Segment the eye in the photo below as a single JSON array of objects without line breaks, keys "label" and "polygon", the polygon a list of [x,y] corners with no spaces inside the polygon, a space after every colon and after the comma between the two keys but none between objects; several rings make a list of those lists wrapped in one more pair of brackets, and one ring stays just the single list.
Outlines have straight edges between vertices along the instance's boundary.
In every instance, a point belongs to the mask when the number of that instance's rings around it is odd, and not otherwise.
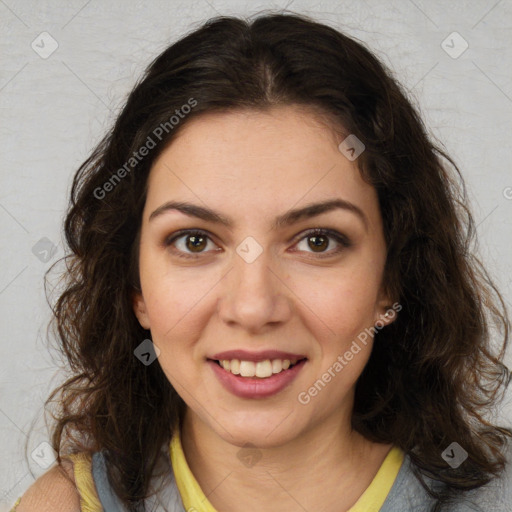
[{"label": "eye", "polygon": [[[308,252],[307,248],[311,248],[313,253],[318,254],[320,258],[324,257],[328,257],[339,253],[352,245],[351,241],[339,232],[323,228],[316,228],[309,231],[300,238],[297,248],[304,240],[304,247],[306,247],[305,251]],[[326,249],[330,247],[332,239],[338,245],[337,247],[328,251]]]},{"label": "eye", "polygon": [[173,251],[178,257],[189,258],[196,258],[200,256],[204,253],[209,241],[213,244],[212,240],[207,232],[202,230],[181,230],[164,241],[164,247],[173,246],[177,247]]},{"label": "eye", "polygon": [[[339,232],[323,228],[315,228],[303,234],[296,245],[300,250],[317,254],[319,258],[333,256],[352,246],[351,241]],[[197,258],[207,252],[209,241],[212,245],[216,246],[212,240],[209,233],[203,230],[193,229],[195,230],[180,230],[172,235],[164,241],[164,247],[173,247],[172,252],[179,257],[192,259]],[[301,249],[299,247],[301,243],[305,244],[305,248]],[[337,247],[327,250],[330,246],[337,244]],[[308,251],[309,247],[313,251]]]}]

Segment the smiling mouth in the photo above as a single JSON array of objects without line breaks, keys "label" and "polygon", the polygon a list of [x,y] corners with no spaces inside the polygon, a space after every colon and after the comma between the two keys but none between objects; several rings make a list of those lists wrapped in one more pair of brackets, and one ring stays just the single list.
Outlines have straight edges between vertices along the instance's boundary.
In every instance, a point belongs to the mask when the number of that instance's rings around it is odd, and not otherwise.
[{"label": "smiling mouth", "polygon": [[235,359],[231,360],[209,360],[214,362],[226,371],[234,375],[244,378],[255,378],[253,377],[264,379],[288,371],[300,362],[307,360],[307,358],[300,359],[276,359],[260,361],[256,362],[252,361],[247,361]]}]

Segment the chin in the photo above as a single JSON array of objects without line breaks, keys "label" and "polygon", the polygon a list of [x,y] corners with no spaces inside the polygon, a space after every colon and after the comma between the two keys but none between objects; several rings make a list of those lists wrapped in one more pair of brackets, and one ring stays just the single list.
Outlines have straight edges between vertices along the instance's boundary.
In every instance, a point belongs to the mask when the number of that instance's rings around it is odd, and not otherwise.
[{"label": "chin", "polygon": [[[263,449],[281,446],[294,440],[301,433],[300,425],[295,421],[291,419],[294,415],[287,412],[282,412],[278,415],[274,410],[272,413],[264,414],[253,413],[249,418],[246,414],[236,415],[232,416],[227,427],[223,421],[220,426],[219,424],[211,425],[220,437],[230,444],[241,447],[250,444]],[[225,429],[221,427],[225,425]]]}]

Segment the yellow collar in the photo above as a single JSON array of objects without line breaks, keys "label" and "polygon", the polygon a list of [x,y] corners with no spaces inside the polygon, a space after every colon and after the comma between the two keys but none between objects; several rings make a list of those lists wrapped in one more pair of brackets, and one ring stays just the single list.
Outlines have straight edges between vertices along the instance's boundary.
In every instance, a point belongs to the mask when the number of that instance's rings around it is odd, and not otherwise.
[{"label": "yellow collar", "polygon": [[[170,455],[177,486],[182,499],[185,510],[193,510],[199,512],[217,512],[205,495],[191,471],[184,455],[180,437],[179,430],[177,430],[170,443]],[[404,459],[404,453],[395,445],[389,452],[371,483],[355,504],[347,512],[366,512],[370,510],[380,510],[395,480]]]}]

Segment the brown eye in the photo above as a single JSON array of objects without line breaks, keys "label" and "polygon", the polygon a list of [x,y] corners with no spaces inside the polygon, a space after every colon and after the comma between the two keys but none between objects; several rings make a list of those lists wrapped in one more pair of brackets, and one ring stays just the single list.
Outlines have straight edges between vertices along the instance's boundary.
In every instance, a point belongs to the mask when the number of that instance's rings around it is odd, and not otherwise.
[{"label": "brown eye", "polygon": [[182,230],[174,234],[164,241],[164,247],[172,247],[172,252],[179,257],[188,258],[195,258],[200,257],[203,253],[207,253],[206,249],[208,245],[208,242],[215,246],[207,232],[199,230]]},{"label": "brown eye", "polygon": [[[352,242],[342,234],[328,229],[320,228],[308,231],[300,240],[298,244],[299,250],[316,253],[321,257],[327,257],[335,255],[352,246]],[[299,246],[304,241],[306,242],[305,246],[302,250]],[[327,250],[331,245],[332,240],[334,243],[334,248]]]},{"label": "brown eye", "polygon": [[316,252],[321,252],[327,248],[329,244],[329,238],[323,235],[311,235],[307,237],[307,239],[310,247]]},{"label": "brown eye", "polygon": [[186,240],[185,244],[187,248],[193,252],[197,251],[198,253],[206,247],[206,241],[207,237],[200,235],[185,235],[185,240]]}]

